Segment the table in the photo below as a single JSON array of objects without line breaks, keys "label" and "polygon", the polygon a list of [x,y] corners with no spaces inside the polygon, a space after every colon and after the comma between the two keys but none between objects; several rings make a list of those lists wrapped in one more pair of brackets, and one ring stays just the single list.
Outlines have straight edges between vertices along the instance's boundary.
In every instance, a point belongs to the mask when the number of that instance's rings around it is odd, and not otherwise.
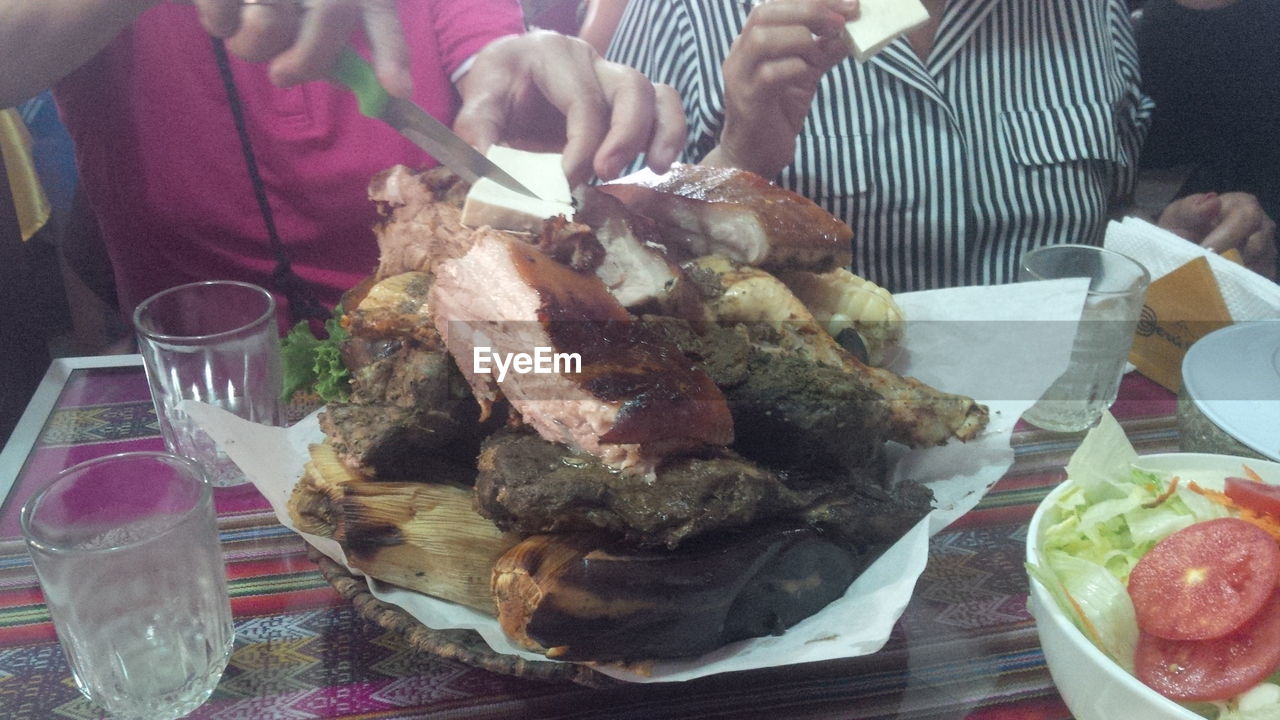
[{"label": "table", "polygon": [[[905,612],[884,649],[868,657],[709,677],[680,684],[630,685],[599,690],[500,675],[409,650],[402,638],[364,620],[330,587],[307,558],[303,541],[277,523],[264,500],[251,488],[219,489],[215,497],[237,632],[234,654],[217,690],[192,718],[633,718],[708,717],[969,719],[974,720],[1056,720],[1070,717],[1048,675],[1026,604],[1028,582],[1022,566],[1026,525],[1038,501],[1065,476],[1062,468],[1082,435],[1054,435],[1021,425],[1014,431],[1015,464],[975,509],[932,539],[929,563]],[[0,716],[11,720],[100,717],[74,687],[18,531],[17,511],[44,478],[75,462],[115,452],[164,449],[138,357],[57,360],[0,458],[0,492],[8,496],[0,510]],[[1113,411],[1141,453],[1177,451],[1174,396],[1140,375],[1128,375]]]}]

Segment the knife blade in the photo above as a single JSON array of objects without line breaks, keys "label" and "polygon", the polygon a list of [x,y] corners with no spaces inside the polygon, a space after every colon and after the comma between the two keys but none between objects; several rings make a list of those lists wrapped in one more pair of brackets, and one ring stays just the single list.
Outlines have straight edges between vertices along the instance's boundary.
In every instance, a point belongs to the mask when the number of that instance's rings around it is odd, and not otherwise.
[{"label": "knife blade", "polygon": [[356,94],[361,114],[383,121],[458,175],[473,184],[485,177],[513,191],[540,200],[540,197],[455,134],[452,130],[414,103],[391,95],[380,85],[372,68],[358,53],[348,46],[339,56],[333,77]]}]

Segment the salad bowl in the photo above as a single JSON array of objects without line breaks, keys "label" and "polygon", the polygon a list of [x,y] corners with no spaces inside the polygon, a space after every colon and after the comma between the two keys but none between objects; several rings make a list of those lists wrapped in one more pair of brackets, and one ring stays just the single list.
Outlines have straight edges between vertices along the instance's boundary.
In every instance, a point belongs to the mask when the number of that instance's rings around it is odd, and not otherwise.
[{"label": "salad bowl", "polygon": [[[1040,503],[1028,526],[1026,559],[1031,577],[1028,607],[1035,620],[1047,667],[1063,699],[1077,720],[1114,720],[1118,718],[1136,718],[1156,720],[1198,720],[1206,717],[1219,719],[1280,717],[1280,704],[1257,715],[1214,704],[1183,705],[1153,691],[1090,640],[1062,605],[1061,598],[1045,585],[1055,576],[1044,570],[1044,536],[1061,518],[1063,500],[1075,489],[1072,474],[1075,457],[1068,467],[1068,478]],[[1268,484],[1280,485],[1280,463],[1225,455],[1178,453],[1135,456],[1115,421],[1106,416],[1102,425],[1112,424],[1129,456],[1113,447],[1107,449],[1110,462],[1120,462],[1168,477],[1175,476],[1185,485],[1193,480],[1202,487],[1221,488],[1224,477],[1241,475],[1245,465]],[[1090,444],[1087,438],[1077,456]]]}]

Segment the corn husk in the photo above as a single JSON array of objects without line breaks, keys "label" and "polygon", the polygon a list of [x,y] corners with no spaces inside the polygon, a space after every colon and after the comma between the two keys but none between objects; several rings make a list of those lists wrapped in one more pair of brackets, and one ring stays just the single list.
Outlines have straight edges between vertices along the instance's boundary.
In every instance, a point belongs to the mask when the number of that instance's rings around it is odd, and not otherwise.
[{"label": "corn husk", "polygon": [[349,565],[371,577],[490,613],[496,612],[491,590],[491,575],[495,560],[520,540],[520,535],[503,532],[473,509],[472,489],[455,484],[404,482],[374,482],[347,466],[329,445],[311,445],[311,457],[289,503],[290,514],[299,529],[336,540],[342,547]]},{"label": "corn husk", "polygon": [[336,537],[341,516],[335,509],[339,508],[347,486],[368,481],[366,477],[348,467],[339,457],[332,447],[326,444],[314,444],[309,446],[309,461],[305,464],[303,475],[295,486],[287,505],[288,512],[296,528],[301,531],[328,538]]}]

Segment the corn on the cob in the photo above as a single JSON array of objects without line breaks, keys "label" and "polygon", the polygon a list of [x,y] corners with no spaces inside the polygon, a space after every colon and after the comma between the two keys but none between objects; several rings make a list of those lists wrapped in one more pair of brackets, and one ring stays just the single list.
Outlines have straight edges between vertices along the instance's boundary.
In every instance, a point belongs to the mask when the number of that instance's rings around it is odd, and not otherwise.
[{"label": "corn on the cob", "polygon": [[887,290],[844,269],[819,274],[799,271],[780,272],[778,276],[833,337],[838,337],[843,330],[850,329],[858,333],[867,351],[869,365],[882,366],[891,362],[897,356],[904,329],[904,314]]}]

